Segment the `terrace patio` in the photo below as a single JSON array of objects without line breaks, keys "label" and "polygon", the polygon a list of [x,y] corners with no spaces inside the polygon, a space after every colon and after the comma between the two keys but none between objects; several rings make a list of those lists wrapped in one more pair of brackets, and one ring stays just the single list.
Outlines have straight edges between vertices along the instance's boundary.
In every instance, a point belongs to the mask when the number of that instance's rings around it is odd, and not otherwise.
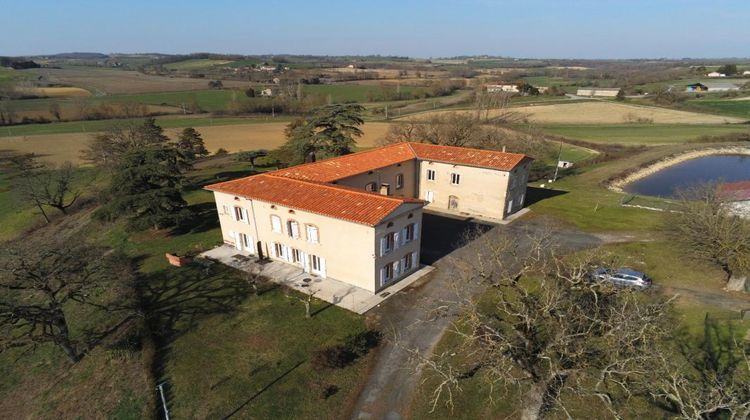
[{"label": "terrace patio", "polygon": [[375,294],[366,290],[332,278],[322,278],[305,272],[300,268],[284,262],[270,260],[260,261],[255,257],[239,253],[234,247],[227,245],[223,245],[202,253],[199,257],[219,262],[237,269],[264,277],[273,282],[306,294],[313,290],[315,291],[314,297],[359,314],[363,314],[382,303],[385,299],[397,293],[432,271],[433,267],[424,265],[415,272],[398,282]]}]

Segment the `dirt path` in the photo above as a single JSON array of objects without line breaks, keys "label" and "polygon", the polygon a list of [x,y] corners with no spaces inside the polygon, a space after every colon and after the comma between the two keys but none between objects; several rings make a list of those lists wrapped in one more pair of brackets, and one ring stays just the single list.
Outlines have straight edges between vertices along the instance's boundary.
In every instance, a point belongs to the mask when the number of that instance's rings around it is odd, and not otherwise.
[{"label": "dirt path", "polygon": [[[456,290],[475,295],[484,289],[480,285],[464,283],[456,273],[466,268],[478,251],[479,244],[475,242],[457,249],[433,264],[437,268],[431,277],[387,300],[371,315],[386,335],[386,340],[379,352],[375,365],[352,413],[352,419],[399,419],[407,417],[412,396],[420,377],[409,357],[408,349],[414,349],[424,356],[430,354],[450,325],[457,317]],[[568,230],[555,231],[555,236],[563,247],[571,251],[592,248],[605,242],[597,236]],[[543,221],[535,219],[528,221],[521,220],[510,226],[497,226],[485,235],[496,235],[505,230],[516,232],[521,240],[528,234],[548,228]],[[622,239],[613,235],[606,240]]]}]

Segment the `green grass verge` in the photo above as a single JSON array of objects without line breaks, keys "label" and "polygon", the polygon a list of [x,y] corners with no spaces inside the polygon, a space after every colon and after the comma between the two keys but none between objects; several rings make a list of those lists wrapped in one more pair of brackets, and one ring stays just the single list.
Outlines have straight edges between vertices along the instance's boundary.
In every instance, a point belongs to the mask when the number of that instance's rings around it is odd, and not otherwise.
[{"label": "green grass verge", "polygon": [[739,132],[747,132],[750,128],[745,125],[694,125],[660,124],[621,124],[616,125],[543,125],[539,128],[548,133],[574,139],[579,139],[595,143],[633,145],[654,145],[692,142],[702,136],[715,136]]}]

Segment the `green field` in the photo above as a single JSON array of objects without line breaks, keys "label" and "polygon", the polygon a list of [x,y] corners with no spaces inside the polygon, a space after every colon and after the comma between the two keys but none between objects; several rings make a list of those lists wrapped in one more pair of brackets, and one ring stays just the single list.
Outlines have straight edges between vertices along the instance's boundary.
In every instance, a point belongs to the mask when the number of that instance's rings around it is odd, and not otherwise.
[{"label": "green field", "polygon": [[623,124],[621,125],[541,125],[542,130],[550,134],[597,143],[608,144],[639,145],[653,145],[692,142],[702,136],[713,136],[750,131],[750,127],[743,125],[689,125],[667,124]]},{"label": "green field", "polygon": [[199,59],[191,59],[187,60],[165,64],[164,67],[170,70],[180,70],[185,71],[203,69],[221,65],[225,65],[229,63],[227,60]]},{"label": "green field", "polygon": [[730,100],[726,99],[722,100],[715,100],[697,99],[695,100],[691,100],[680,107],[683,109],[693,111],[710,113],[734,117],[750,119],[750,100]]},{"label": "green field", "polygon": [[13,69],[4,67],[0,67],[0,86],[1,86],[22,80],[26,79],[26,75],[21,72],[17,71]]},{"label": "green field", "polygon": [[[362,103],[375,101],[379,101],[384,92],[395,92],[397,88],[394,86],[360,85],[342,84],[340,85],[305,85],[304,90],[305,94],[322,96],[327,97],[329,96],[333,102],[357,102]],[[425,91],[424,88],[412,86],[401,86],[399,89],[402,94],[407,95],[413,94],[418,95]]]}]

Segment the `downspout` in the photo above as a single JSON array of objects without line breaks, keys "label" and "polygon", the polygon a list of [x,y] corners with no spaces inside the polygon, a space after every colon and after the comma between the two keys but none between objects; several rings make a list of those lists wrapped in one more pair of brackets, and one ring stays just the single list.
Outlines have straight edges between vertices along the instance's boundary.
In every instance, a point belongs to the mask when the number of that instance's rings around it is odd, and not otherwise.
[{"label": "downspout", "polygon": [[260,238],[258,232],[257,226],[257,222],[254,207],[254,200],[250,199],[252,216],[253,220],[253,224],[255,233],[256,243],[255,245],[257,249],[256,250],[257,253],[259,258],[262,257],[263,250],[261,248],[258,244],[260,241],[261,243]]}]

